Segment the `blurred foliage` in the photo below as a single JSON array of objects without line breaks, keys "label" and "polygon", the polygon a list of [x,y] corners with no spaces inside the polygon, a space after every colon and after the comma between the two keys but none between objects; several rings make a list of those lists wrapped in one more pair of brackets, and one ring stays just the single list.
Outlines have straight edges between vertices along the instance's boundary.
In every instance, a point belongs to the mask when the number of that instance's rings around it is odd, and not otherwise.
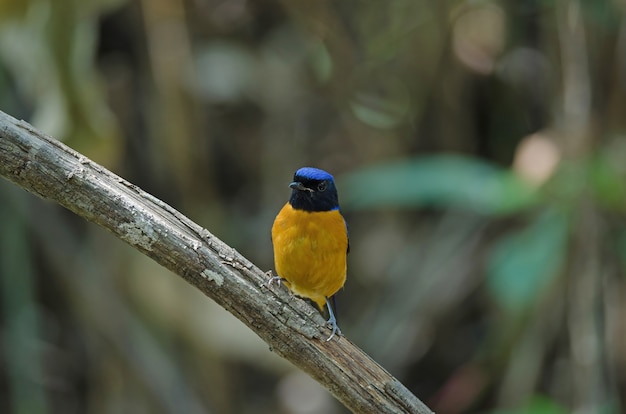
[{"label": "blurred foliage", "polygon": [[341,186],[345,188],[342,199],[344,208],[351,210],[393,207],[436,207],[440,208],[455,207],[490,215],[509,214],[526,209],[533,205],[536,199],[535,190],[516,175],[481,160],[447,155],[449,156],[422,157],[406,162],[396,161],[383,165],[368,167],[343,178]]},{"label": "blurred foliage", "polygon": [[494,414],[525,414],[529,413],[538,414],[565,414],[567,411],[563,408],[551,400],[544,397],[534,396],[526,405],[517,409],[502,410],[498,410],[494,411]]},{"label": "blurred foliage", "polygon": [[548,210],[537,217],[524,229],[501,238],[491,253],[487,266],[487,287],[502,307],[514,310],[523,310],[529,308],[536,301],[562,270],[566,250],[567,222],[563,214]]},{"label": "blurred foliage", "polygon": [[[312,165],[334,172],[351,236],[348,283],[338,296],[341,330],[390,371],[438,413],[508,413],[623,412],[626,406],[626,141],[626,5],[617,1],[431,1],[125,0],[0,0],[0,109],[29,122],[174,206],[266,269],[273,267],[269,230],[275,214],[288,197],[290,177],[299,166]],[[272,353],[245,326],[183,282],[91,224],[0,181],[0,411],[20,413],[92,412],[346,413],[328,393]]]}]

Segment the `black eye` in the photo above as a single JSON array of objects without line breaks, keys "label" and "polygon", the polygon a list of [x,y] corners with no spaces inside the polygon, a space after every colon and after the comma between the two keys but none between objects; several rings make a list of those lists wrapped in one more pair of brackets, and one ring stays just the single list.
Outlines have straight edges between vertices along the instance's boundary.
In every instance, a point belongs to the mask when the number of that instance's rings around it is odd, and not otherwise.
[{"label": "black eye", "polygon": [[319,192],[324,192],[327,188],[327,183],[325,181],[318,183],[317,190]]}]

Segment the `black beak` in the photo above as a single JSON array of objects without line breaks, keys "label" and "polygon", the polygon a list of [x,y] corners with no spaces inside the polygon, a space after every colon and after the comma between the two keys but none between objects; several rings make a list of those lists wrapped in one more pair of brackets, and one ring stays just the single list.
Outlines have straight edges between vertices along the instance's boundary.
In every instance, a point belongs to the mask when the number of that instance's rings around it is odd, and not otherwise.
[{"label": "black beak", "polygon": [[295,181],[291,183],[290,182],[289,187],[295,190],[303,191],[307,191],[311,192],[314,191],[306,187],[300,182]]}]

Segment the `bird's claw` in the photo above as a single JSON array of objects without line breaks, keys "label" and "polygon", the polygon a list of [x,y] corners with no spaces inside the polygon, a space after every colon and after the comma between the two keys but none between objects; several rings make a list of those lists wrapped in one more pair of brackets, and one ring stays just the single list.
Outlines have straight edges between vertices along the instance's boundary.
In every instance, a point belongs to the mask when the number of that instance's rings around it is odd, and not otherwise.
[{"label": "bird's claw", "polygon": [[326,339],[326,342],[329,342],[335,335],[339,336],[343,336],[341,330],[338,325],[335,318],[330,318],[327,322],[327,324],[330,324],[330,327],[332,331],[330,336]]},{"label": "bird's claw", "polygon": [[340,336],[342,335],[341,331],[337,323],[337,320],[332,309],[332,307],[328,298],[326,298],[326,302],[329,313],[329,319],[327,320],[327,324],[331,324],[330,325],[332,331],[331,334],[325,342],[329,342],[335,335]]},{"label": "bird's claw", "polygon": [[273,274],[271,270],[267,272],[266,275],[270,276],[269,281],[268,279],[267,285],[270,289],[274,283],[275,282],[277,282],[279,287],[281,284],[282,280],[284,280],[282,277],[278,276],[273,276]]}]

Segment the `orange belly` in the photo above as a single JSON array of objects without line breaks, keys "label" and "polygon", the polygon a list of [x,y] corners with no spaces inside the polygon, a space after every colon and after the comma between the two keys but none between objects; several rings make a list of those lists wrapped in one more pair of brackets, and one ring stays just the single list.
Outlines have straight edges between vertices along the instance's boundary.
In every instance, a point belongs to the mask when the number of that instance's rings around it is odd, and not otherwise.
[{"label": "orange belly", "polygon": [[338,210],[319,212],[308,212],[294,209],[288,202],[281,210],[275,220],[272,229],[272,240],[274,248],[275,267],[278,275],[287,281],[290,290],[296,294],[314,300],[322,310],[325,303],[325,299],[335,294],[345,283],[347,268],[346,260],[348,243],[348,239],[345,221]]}]

